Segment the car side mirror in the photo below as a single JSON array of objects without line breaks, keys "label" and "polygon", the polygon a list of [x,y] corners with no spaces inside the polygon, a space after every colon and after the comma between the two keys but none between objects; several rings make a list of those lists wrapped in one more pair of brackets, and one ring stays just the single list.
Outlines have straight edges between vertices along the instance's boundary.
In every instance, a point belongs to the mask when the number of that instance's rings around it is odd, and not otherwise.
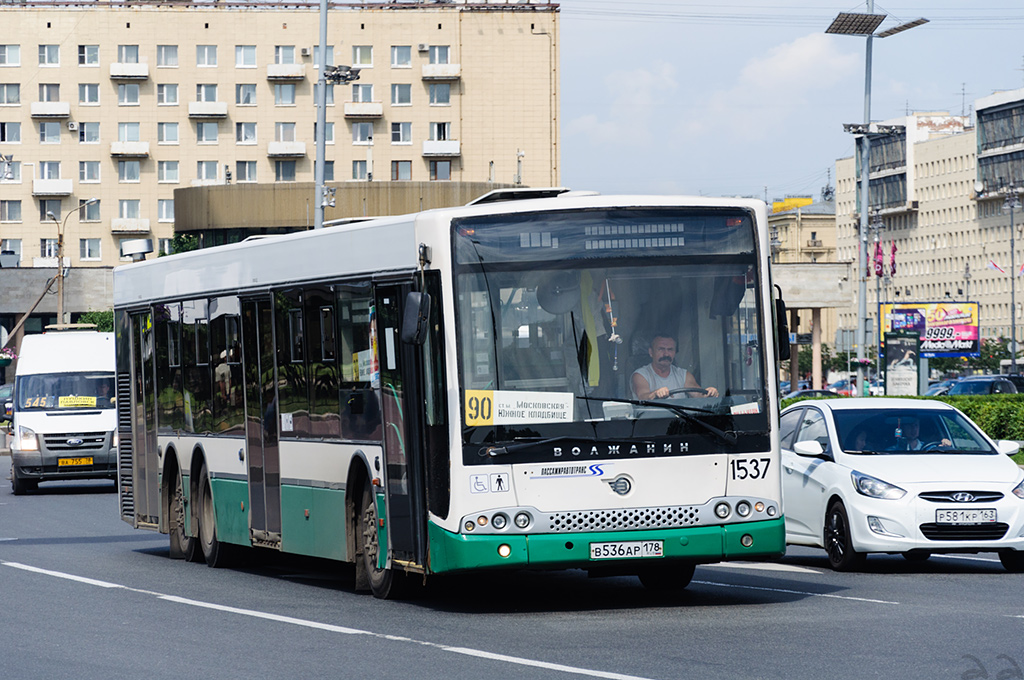
[{"label": "car side mirror", "polygon": [[430,295],[424,292],[409,292],[406,298],[401,333],[401,341],[408,344],[421,345],[426,341],[430,312]]},{"label": "car side mirror", "polygon": [[821,443],[815,440],[806,440],[804,441],[796,442],[793,447],[794,452],[798,455],[808,457],[823,457],[825,450]]},{"label": "car side mirror", "polygon": [[1020,446],[1016,441],[1006,440],[1000,440],[996,442],[998,451],[1002,454],[1009,456],[1012,456],[1016,454],[1020,451]]},{"label": "car side mirror", "polygon": [[5,402],[4,407],[4,411],[5,419],[10,420],[13,418],[13,402]]}]

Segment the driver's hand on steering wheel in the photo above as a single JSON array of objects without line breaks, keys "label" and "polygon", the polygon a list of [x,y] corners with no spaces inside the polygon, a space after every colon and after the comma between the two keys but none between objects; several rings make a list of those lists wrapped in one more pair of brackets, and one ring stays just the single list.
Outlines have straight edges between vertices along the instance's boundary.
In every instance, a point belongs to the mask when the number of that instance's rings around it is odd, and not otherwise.
[{"label": "driver's hand on steering wheel", "polygon": [[670,391],[668,387],[661,387],[651,393],[650,398],[664,399],[670,396]]},{"label": "driver's hand on steering wheel", "polygon": [[714,386],[710,386],[704,389],[706,393],[708,397],[715,397],[719,396],[718,390]]}]

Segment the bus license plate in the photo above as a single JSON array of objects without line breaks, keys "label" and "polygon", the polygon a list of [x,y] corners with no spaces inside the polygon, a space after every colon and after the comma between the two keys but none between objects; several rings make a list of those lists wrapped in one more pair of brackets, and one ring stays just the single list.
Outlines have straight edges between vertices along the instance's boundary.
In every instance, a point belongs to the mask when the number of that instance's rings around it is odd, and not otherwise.
[{"label": "bus license plate", "polygon": [[58,459],[58,467],[93,465],[93,457],[76,457],[74,458],[62,458]]},{"label": "bus license plate", "polygon": [[995,509],[972,509],[962,510],[958,509],[956,510],[936,510],[936,523],[941,524],[979,524],[996,522],[997,518],[997,514]]},{"label": "bus license plate", "polygon": [[590,556],[592,560],[607,559],[642,558],[652,558],[663,557],[663,541],[659,540],[650,541],[635,541],[590,543]]}]

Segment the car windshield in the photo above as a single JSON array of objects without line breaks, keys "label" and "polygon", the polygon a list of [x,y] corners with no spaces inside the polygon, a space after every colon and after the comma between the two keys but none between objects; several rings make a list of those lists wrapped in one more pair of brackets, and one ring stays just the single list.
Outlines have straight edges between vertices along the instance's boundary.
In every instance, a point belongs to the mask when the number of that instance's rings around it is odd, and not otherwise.
[{"label": "car windshield", "polygon": [[844,451],[856,454],[889,454],[893,455],[921,453],[938,454],[998,454],[981,432],[958,411],[908,408],[880,408],[876,409],[854,409],[833,411],[837,435]]},{"label": "car windshield", "polygon": [[61,410],[111,408],[114,403],[114,375],[107,373],[84,373],[71,373],[35,374],[18,376],[16,380],[16,397],[17,409],[22,411]]}]

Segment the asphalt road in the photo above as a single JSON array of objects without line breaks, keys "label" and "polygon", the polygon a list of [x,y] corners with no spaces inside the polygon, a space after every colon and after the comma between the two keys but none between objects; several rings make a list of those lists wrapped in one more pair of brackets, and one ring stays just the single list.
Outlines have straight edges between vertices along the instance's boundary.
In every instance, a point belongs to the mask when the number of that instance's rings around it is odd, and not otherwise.
[{"label": "asphalt road", "polygon": [[[6,481],[0,489],[0,678],[454,678],[772,679],[831,678],[1024,678],[1024,576],[1005,573],[994,554],[934,558],[914,564],[898,556],[871,556],[863,572],[839,575],[828,570],[823,552],[794,547],[781,563],[700,566],[689,589],[672,597],[647,591],[633,578],[588,579],[583,572],[492,574],[439,580],[412,602],[385,602],[352,591],[352,569],[325,561],[287,558],[260,550],[244,568],[218,570],[168,559],[167,536],[134,530],[119,519],[115,490],[110,482],[43,484],[38,493],[15,498]],[[10,459],[0,456],[0,479],[7,477]]]}]

